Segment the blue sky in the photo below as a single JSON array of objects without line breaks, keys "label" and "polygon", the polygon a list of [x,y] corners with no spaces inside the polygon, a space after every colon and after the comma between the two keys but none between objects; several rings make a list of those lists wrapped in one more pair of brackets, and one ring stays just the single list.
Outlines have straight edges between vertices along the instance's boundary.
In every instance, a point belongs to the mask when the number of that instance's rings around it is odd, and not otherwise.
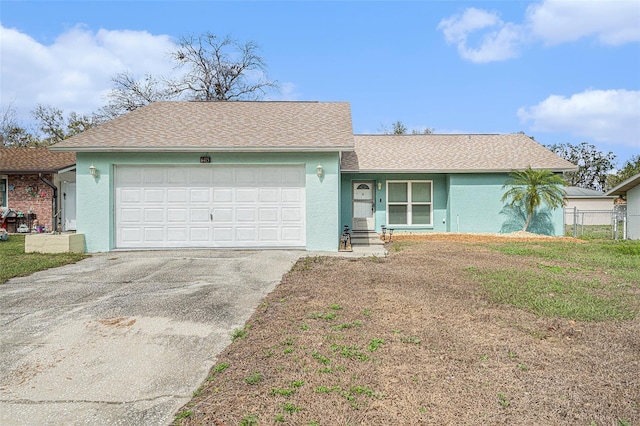
[{"label": "blue sky", "polygon": [[398,2],[309,2],[85,1],[1,1],[0,10],[1,107],[13,106],[22,121],[29,121],[29,112],[39,103],[87,114],[105,104],[111,76],[127,70],[140,77],[146,73],[165,75],[176,73],[166,55],[180,36],[206,32],[257,42],[268,65],[269,77],[278,81],[282,90],[269,96],[276,100],[350,101],[355,133],[376,133],[400,119],[410,129],[434,128],[437,133],[503,133],[523,131],[543,144],[588,142],[617,155],[619,164],[640,152],[640,1],[544,1]]}]

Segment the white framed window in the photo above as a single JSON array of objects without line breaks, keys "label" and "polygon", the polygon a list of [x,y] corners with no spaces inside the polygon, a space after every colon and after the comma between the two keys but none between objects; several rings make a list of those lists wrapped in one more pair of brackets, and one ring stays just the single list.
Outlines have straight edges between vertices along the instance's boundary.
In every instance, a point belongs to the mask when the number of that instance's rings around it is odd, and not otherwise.
[{"label": "white framed window", "polygon": [[387,181],[387,225],[412,225],[427,226],[432,225],[432,198],[433,188],[432,181],[420,180],[413,180],[409,181]]}]

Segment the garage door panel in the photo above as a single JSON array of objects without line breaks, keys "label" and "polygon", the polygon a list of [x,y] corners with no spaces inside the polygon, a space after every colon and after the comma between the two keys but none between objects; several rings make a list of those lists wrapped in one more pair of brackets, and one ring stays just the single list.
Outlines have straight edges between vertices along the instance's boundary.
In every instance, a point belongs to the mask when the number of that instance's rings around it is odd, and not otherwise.
[{"label": "garage door panel", "polygon": [[280,186],[281,180],[281,170],[278,168],[268,168],[260,170],[259,174],[259,178],[261,186],[272,187],[276,187]]},{"label": "garage door panel", "polygon": [[182,223],[186,223],[188,214],[187,215],[188,209],[186,208],[168,208],[167,211],[167,222],[171,223],[175,222]]},{"label": "garage door panel", "polygon": [[260,227],[258,233],[259,231],[259,241],[263,243],[272,243],[278,241],[279,231],[279,227]]},{"label": "garage door panel", "polygon": [[125,242],[140,243],[143,239],[143,231],[142,227],[123,227],[120,231],[119,235],[121,240]]},{"label": "garage door panel", "polygon": [[160,223],[165,221],[165,210],[162,208],[144,208],[144,223]]},{"label": "garage door panel", "polygon": [[254,186],[258,184],[259,180],[256,172],[253,168],[245,167],[239,167],[235,169],[235,183],[234,181],[236,187],[241,186]]},{"label": "garage door panel", "polygon": [[262,207],[264,208],[259,208],[259,222],[263,223],[268,222],[277,222],[278,220],[278,208],[276,207]]},{"label": "garage door panel", "polygon": [[215,227],[213,230],[213,238],[214,242],[233,242],[233,227]]},{"label": "garage door panel", "polygon": [[282,208],[281,211],[281,221],[284,222],[300,222],[302,219],[302,210],[298,208]]},{"label": "garage door panel", "polygon": [[139,224],[141,220],[141,214],[142,208],[121,208],[121,221],[124,223],[132,223]]},{"label": "garage door panel", "polygon": [[285,168],[281,170],[281,186],[294,187],[304,187],[304,172],[303,168]]},{"label": "garage door panel", "polygon": [[303,193],[301,189],[293,188],[283,188],[281,191],[281,203],[299,203],[302,201]]},{"label": "garage door panel", "polygon": [[301,239],[302,237],[302,233],[303,231],[301,227],[282,227],[282,230],[281,239],[285,241],[297,241]]},{"label": "garage door panel", "polygon": [[142,183],[146,185],[152,185],[154,186],[159,185],[163,185],[166,181],[166,172],[164,168],[158,167],[148,168],[143,168],[143,176]]},{"label": "garage door panel", "polygon": [[252,208],[237,208],[235,212],[236,221],[241,223],[242,222],[256,222],[256,209]]},{"label": "garage door panel", "polygon": [[137,204],[141,202],[142,198],[142,189],[136,189],[122,188],[120,195],[120,202],[123,204],[128,203],[132,203]]},{"label": "garage door panel", "polygon": [[204,187],[202,188],[193,188],[189,189],[189,200],[191,204],[204,204],[209,205],[211,201],[211,197],[210,194],[211,192],[209,188]]},{"label": "garage door panel", "polygon": [[187,227],[168,227],[166,233],[168,243],[169,242],[183,243],[188,240],[189,231],[188,231]]},{"label": "garage door panel", "polygon": [[213,187],[220,186],[224,186],[233,187],[234,183],[234,174],[232,168],[224,167],[213,168],[213,174],[212,172],[213,180]]},{"label": "garage door panel", "polygon": [[116,246],[121,248],[202,247],[305,247],[305,175],[303,166],[253,166],[204,165],[200,166],[115,166],[116,221]]},{"label": "garage door panel", "polygon": [[167,203],[178,203],[185,204],[188,198],[187,195],[187,188],[177,188],[173,189],[167,189]]},{"label": "garage door panel", "polygon": [[126,168],[118,171],[118,183],[119,187],[124,188],[131,186],[140,187],[142,182],[142,170],[139,168]]},{"label": "garage door panel", "polygon": [[155,189],[150,189],[146,188],[142,190],[144,194],[143,198],[145,203],[161,203],[165,202],[165,196],[166,190],[161,188]]},{"label": "garage door panel", "polygon": [[144,231],[143,234],[145,242],[162,242],[165,237],[165,231],[164,227],[143,227]]},{"label": "garage door panel", "polygon": [[229,223],[233,222],[234,212],[233,207],[228,207],[226,208],[215,208],[212,214],[213,216],[213,223]]},{"label": "garage door panel", "polygon": [[197,242],[208,242],[210,239],[210,227],[192,227],[189,229],[190,235],[190,241]]},{"label": "garage door panel", "polygon": [[254,242],[256,241],[257,231],[256,227],[235,227],[235,238],[239,243]]},{"label": "garage door panel", "polygon": [[230,188],[213,188],[213,199],[214,203],[222,203],[233,202],[233,197],[234,191]]},{"label": "garage door panel", "polygon": [[208,208],[190,208],[190,223],[210,223],[210,214]]},{"label": "garage door panel", "polygon": [[261,203],[278,203],[280,195],[280,190],[277,188],[260,188],[259,191],[258,201]]},{"label": "garage door panel", "polygon": [[173,170],[167,174],[167,182],[169,185],[188,186],[190,182],[189,177],[190,173],[189,169],[183,168],[178,168]]},{"label": "garage door panel", "polygon": [[239,188],[241,189],[236,189],[235,194],[235,202],[240,203],[256,203],[258,200],[258,188]]}]

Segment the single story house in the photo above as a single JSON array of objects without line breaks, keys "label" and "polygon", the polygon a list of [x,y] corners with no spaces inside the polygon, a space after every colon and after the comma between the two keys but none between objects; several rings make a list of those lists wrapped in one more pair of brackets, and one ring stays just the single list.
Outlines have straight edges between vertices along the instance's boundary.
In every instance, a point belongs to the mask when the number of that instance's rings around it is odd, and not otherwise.
[{"label": "single story house", "polygon": [[611,196],[618,196],[626,199],[627,231],[626,238],[634,240],[640,240],[640,174],[637,174],[624,181],[607,192],[606,195]]},{"label": "single story house", "polygon": [[603,192],[585,188],[577,187],[565,187],[566,194],[565,199],[565,225],[574,225],[574,222],[580,225],[611,225],[613,220],[615,196],[607,196]]},{"label": "single story house", "polygon": [[[523,213],[501,203],[502,187],[511,169],[546,168],[558,173],[577,168],[525,135],[353,135],[350,104],[342,102],[166,102],[154,103],[52,146],[53,151],[77,153],[78,232],[84,233],[89,253],[119,249],[205,247],[253,248],[280,247],[336,251],[345,224],[355,232],[380,232],[383,226],[406,232],[507,232],[520,229],[524,221]],[[562,209],[541,211],[535,221],[540,231],[559,236],[563,233]]]},{"label": "single story house", "polygon": [[47,232],[55,229],[56,223],[64,230],[75,230],[75,167],[76,157],[74,152],[53,152],[45,147],[16,147],[6,148],[2,147],[0,151],[0,208],[4,211],[11,208],[15,213],[20,215],[20,219],[16,222],[7,223],[9,232],[15,232],[18,224],[24,224],[23,229],[33,230],[35,224],[43,227]]}]

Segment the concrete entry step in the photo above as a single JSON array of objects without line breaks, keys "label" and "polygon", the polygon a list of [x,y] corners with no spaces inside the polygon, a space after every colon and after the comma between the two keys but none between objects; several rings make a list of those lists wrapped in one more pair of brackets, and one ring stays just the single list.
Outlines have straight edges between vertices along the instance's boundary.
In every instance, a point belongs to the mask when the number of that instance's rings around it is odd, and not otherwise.
[{"label": "concrete entry step", "polygon": [[385,245],[378,233],[371,231],[353,231],[351,235],[351,242],[352,246],[380,246]]}]

